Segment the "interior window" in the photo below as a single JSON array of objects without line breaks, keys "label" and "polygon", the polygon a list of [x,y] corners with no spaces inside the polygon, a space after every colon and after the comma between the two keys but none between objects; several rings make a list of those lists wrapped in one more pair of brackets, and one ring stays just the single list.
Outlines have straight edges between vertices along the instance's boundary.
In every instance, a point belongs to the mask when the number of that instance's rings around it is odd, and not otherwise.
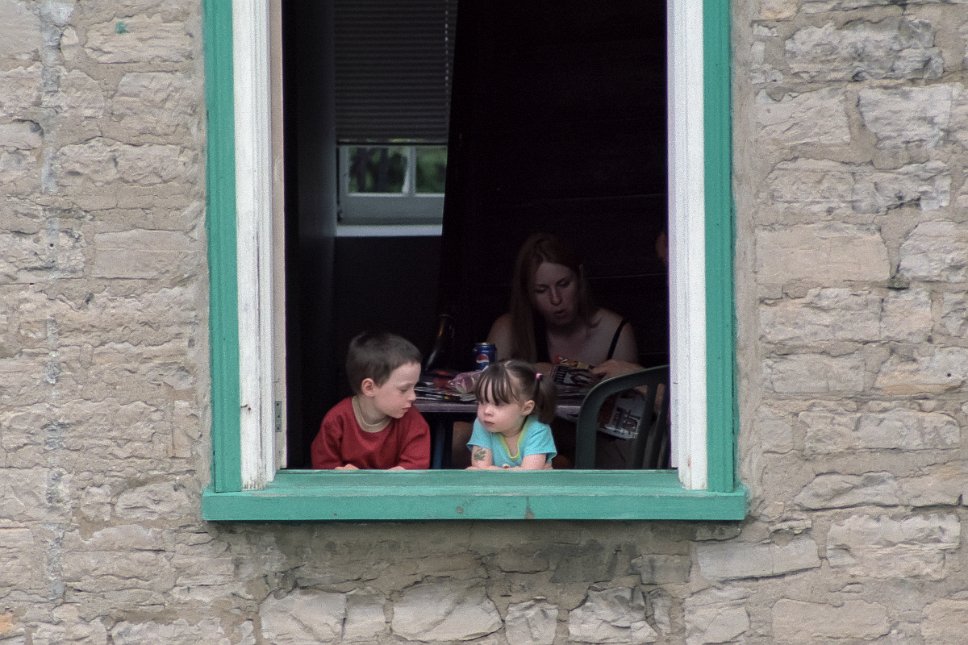
[{"label": "interior window", "polygon": [[341,224],[412,224],[439,223],[442,217],[449,107],[458,0],[419,0],[405,3],[382,0],[336,0],[333,14],[335,122],[339,179],[339,220]]}]

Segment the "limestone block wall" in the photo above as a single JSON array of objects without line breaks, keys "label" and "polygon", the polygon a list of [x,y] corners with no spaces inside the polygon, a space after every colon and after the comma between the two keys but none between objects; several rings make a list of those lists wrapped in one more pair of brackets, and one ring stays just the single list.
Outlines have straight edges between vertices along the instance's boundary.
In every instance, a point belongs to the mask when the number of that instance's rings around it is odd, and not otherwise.
[{"label": "limestone block wall", "polygon": [[481,522],[318,524],[210,524],[200,521],[199,496],[209,479],[208,310],[204,220],[204,97],[200,6],[192,0],[0,0],[0,643],[265,643],[370,642],[586,643],[961,642],[968,627],[968,555],[963,545],[968,367],[968,189],[968,3],[964,0],[733,0],[734,168],[741,478],[751,491],[749,517],[740,523]]}]

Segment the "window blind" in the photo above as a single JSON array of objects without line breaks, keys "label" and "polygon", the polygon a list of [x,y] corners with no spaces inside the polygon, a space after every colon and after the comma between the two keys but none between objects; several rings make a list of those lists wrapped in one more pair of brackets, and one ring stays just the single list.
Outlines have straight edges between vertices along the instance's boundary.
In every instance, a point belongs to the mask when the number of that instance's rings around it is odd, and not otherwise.
[{"label": "window blind", "polygon": [[450,84],[456,27],[457,0],[337,0],[334,7],[335,14],[336,131],[339,143],[395,142],[415,144],[424,143],[446,143],[450,100]]}]

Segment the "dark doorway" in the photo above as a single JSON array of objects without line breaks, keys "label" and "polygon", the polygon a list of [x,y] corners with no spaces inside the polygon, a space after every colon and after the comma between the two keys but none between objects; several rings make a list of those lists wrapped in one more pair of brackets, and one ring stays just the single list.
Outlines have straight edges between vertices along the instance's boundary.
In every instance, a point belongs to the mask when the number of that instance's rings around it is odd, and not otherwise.
[{"label": "dark doorway", "polygon": [[457,318],[457,346],[468,347],[486,336],[491,321],[506,309],[513,260],[520,243],[536,230],[556,233],[571,243],[585,259],[584,268],[598,302],[630,318],[635,325],[644,365],[660,364],[668,360],[668,309],[665,267],[654,252],[654,241],[667,222],[666,121],[666,44],[664,3],[621,0],[594,2],[539,0],[462,2],[459,13],[450,130],[450,158],[442,242],[441,305]]}]

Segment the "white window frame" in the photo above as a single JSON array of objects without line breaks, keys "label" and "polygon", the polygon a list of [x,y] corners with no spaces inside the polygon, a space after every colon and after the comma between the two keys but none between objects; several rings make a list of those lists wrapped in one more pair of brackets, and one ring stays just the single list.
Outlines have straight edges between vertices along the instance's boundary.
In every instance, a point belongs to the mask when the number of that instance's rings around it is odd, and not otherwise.
[{"label": "white window frame", "polygon": [[[237,187],[239,344],[241,404],[241,453],[243,489],[259,489],[272,480],[278,467],[275,451],[273,329],[272,267],[273,235],[269,218],[261,216],[271,210],[273,185],[271,135],[269,0],[233,0],[233,61],[236,114],[235,143]],[[707,487],[707,468],[705,230],[703,115],[703,4],[692,0],[667,0],[668,12],[669,71],[670,269],[671,320],[672,420],[677,431],[674,456],[683,488],[698,491]]]}]

